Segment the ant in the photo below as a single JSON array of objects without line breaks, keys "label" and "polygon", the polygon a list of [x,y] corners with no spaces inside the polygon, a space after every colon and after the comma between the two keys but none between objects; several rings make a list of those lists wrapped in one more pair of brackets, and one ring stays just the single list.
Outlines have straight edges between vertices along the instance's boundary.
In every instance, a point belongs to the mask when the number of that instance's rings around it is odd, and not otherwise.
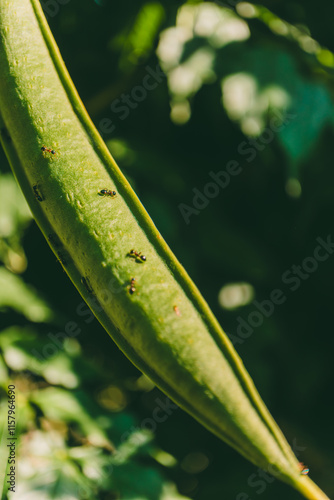
[{"label": "ant", "polygon": [[43,198],[38,191],[38,186],[37,184],[33,186],[33,189],[35,197],[39,202],[42,202],[43,200]]},{"label": "ant", "polygon": [[42,146],[41,149],[43,152],[48,152],[52,154],[52,155],[56,155],[56,151],[50,148],[48,148],[44,146]]},{"label": "ant", "polygon": [[301,461],[299,464],[300,470],[301,475],[308,475],[309,471],[309,468],[305,466]]},{"label": "ant", "polygon": [[100,190],[98,194],[101,196],[106,196],[115,197],[116,195],[116,191],[114,191],[103,189],[104,190]]},{"label": "ant", "polygon": [[136,289],[134,285],[136,280],[134,279],[136,278],[131,278],[130,286],[129,288],[129,292],[132,296],[133,293],[135,293]]},{"label": "ant", "polygon": [[129,253],[128,255],[135,258],[136,260],[138,259],[144,262],[146,261],[146,256],[142,255],[141,252],[136,252],[136,251],[132,249]]}]

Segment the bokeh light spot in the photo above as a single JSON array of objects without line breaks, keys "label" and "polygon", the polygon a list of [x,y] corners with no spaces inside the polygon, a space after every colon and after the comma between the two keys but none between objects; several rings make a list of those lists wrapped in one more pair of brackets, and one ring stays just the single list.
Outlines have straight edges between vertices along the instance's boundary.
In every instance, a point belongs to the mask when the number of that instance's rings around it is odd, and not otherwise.
[{"label": "bokeh light spot", "polygon": [[223,286],[219,293],[218,297],[218,301],[221,307],[228,310],[236,309],[237,308],[251,303],[254,297],[255,293],[253,286],[244,282],[239,283],[231,283]]}]

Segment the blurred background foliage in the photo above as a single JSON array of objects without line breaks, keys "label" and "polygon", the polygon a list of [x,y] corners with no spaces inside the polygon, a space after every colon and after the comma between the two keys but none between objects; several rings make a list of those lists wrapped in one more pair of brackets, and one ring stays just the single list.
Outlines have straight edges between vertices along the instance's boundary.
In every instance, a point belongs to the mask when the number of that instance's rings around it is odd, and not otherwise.
[{"label": "blurred background foliage", "polygon": [[[311,476],[330,496],[334,496],[332,411],[334,337],[332,319],[334,258],[332,254],[313,271],[305,271],[295,292],[281,277],[313,255],[318,239],[333,234],[334,172],[332,165],[334,40],[332,35],[333,3],[265,1],[262,6],[231,0],[220,2],[74,0],[41,2],[70,74],[88,110],[111,151],[173,251],[191,275],[235,345],[267,405],[302,461],[308,464]],[[129,363],[88,311],[38,229],[1,153],[0,160],[0,299],[1,321],[0,346],[1,414],[6,414],[6,390],[8,383],[17,385],[21,500],[121,499],[166,500],[185,498],[204,500],[223,498],[239,500],[299,498],[297,493],[265,475],[179,410],[170,410],[164,396]],[[186,224],[178,205],[193,207],[194,187],[203,193],[211,172],[220,173],[232,159],[238,162],[242,171]],[[238,326],[263,302],[278,287],[287,299],[266,316],[247,338],[238,337]],[[147,88],[145,77],[153,72],[157,76],[150,78],[151,89]],[[77,332],[70,337],[65,332],[66,325]],[[273,128],[273,120],[281,120],[284,126]]]}]

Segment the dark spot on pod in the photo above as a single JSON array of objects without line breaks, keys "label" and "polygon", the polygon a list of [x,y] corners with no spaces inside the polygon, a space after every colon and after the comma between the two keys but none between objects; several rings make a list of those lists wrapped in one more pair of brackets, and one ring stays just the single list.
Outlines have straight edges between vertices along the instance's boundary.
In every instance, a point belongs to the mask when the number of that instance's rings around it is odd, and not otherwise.
[{"label": "dark spot on pod", "polygon": [[58,247],[62,246],[60,241],[57,236],[56,233],[51,233],[47,235],[48,240],[53,247]]},{"label": "dark spot on pod", "polygon": [[67,264],[67,257],[66,255],[66,259],[63,252],[57,252],[58,259],[60,263],[64,266],[68,265]]},{"label": "dark spot on pod", "polygon": [[88,278],[86,277],[82,277],[81,280],[82,283],[88,292],[89,293],[93,293],[93,290],[91,286]]},{"label": "dark spot on pod", "polygon": [[44,201],[44,199],[42,195],[40,194],[39,189],[37,184],[33,186],[33,188],[34,194],[36,199],[40,202]]}]

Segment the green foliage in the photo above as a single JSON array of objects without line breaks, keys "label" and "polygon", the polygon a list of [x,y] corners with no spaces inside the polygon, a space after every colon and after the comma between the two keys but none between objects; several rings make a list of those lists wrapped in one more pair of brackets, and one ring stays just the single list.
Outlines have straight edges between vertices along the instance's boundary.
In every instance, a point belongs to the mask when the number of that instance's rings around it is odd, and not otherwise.
[{"label": "green foliage", "polygon": [[132,25],[123,29],[121,33],[113,37],[109,43],[110,49],[121,53],[119,64],[122,71],[125,72],[140,63],[145,61],[152,51],[154,42],[164,17],[164,9],[160,3],[156,2],[146,2],[140,9]]},{"label": "green foliage", "polygon": [[[186,497],[180,496],[171,481],[166,479],[166,473],[156,459],[162,451],[154,444],[152,434],[140,428],[138,420],[127,412],[123,411],[112,414],[101,405],[99,396],[105,384],[111,385],[113,377],[103,375],[97,364],[87,360],[76,338],[58,339],[55,332],[61,321],[66,322],[66,316],[58,316],[56,321],[54,312],[58,309],[57,302],[51,304],[19,275],[11,273],[4,265],[0,269],[0,292],[1,324],[20,325],[24,317],[25,326],[11,326],[0,330],[0,416],[0,436],[6,436],[7,388],[9,384],[15,384],[17,396],[17,435],[21,438],[17,452],[20,459],[20,475],[18,481],[20,500],[28,500],[33,495],[35,499],[47,500],[71,498],[94,500],[98,497],[109,499],[121,497],[127,499],[177,500]],[[32,217],[13,177],[5,173],[0,177],[1,205],[0,229],[3,235],[1,242],[18,255],[25,256],[23,240],[27,226]],[[0,466],[3,472],[7,459],[1,447]],[[2,253],[1,261],[9,267],[8,253]],[[116,454],[113,440],[120,444]],[[12,493],[7,497],[15,499],[18,493]],[[53,333],[52,341],[47,335],[48,331]],[[126,439],[122,438],[124,432],[128,433]],[[53,266],[60,265],[54,260]]]},{"label": "green foliage", "polygon": [[11,174],[6,174],[1,177],[0,192],[0,257],[10,271],[17,272],[21,272],[25,270],[26,266],[26,259],[19,241],[24,231],[31,219],[31,214],[26,202],[19,187]]},{"label": "green foliage", "polygon": [[[161,499],[162,500],[187,498],[179,495],[171,482],[166,480],[159,464],[153,457],[163,452],[153,443],[152,433],[140,429],[136,418],[123,411],[111,415],[101,404],[99,395],[105,383],[111,384],[111,379],[102,374],[97,363],[93,364],[86,359],[77,340],[73,338],[56,344],[46,337],[47,330],[54,331],[56,325],[49,305],[35,293],[31,292],[24,283],[23,278],[12,274],[6,281],[7,287],[2,286],[3,294],[7,291],[7,300],[1,302],[3,323],[20,323],[22,316],[26,317],[26,327],[11,326],[0,331],[0,389],[2,397],[1,410],[1,431],[6,435],[6,420],[7,408],[5,396],[8,384],[15,384],[17,396],[17,434],[21,437],[18,452],[20,459],[19,493],[22,500],[32,498],[47,500],[69,498],[95,499],[102,495],[108,495],[102,498],[117,498],[120,491],[123,498]],[[10,203],[2,212],[3,217],[11,212]],[[22,239],[17,239],[18,250],[23,252]],[[0,461],[2,467],[7,459],[4,453]],[[116,453],[112,440],[120,443]],[[45,323],[43,327],[37,329],[36,321]],[[13,293],[10,287],[13,280],[16,287]],[[0,271],[4,275],[9,272],[3,267]],[[50,345],[54,348],[48,350],[42,348]],[[150,467],[142,461],[150,460]],[[127,431],[126,439],[121,436]],[[15,498],[16,492],[8,497]]]},{"label": "green foliage", "polygon": [[5,307],[10,307],[23,314],[27,319],[38,322],[46,321],[53,317],[53,312],[44,302],[38,298],[36,293],[23,283],[22,280],[2,267],[0,270],[0,307],[7,308]]},{"label": "green foliage", "polygon": [[[277,138],[281,143],[287,156],[288,177],[300,177],[299,168],[317,143],[324,129],[328,126],[333,126],[334,109],[330,93],[325,78],[310,79],[311,62],[302,59],[306,52],[314,53],[321,59],[324,52],[310,36],[285,22],[263,8],[240,7],[238,13],[246,12],[246,18],[242,18],[227,7],[220,7],[213,3],[202,3],[198,5],[186,5],[179,9],[175,27],[169,28],[162,33],[157,52],[162,66],[167,74],[171,97],[172,117],[176,123],[184,123],[190,119],[189,99],[193,100],[204,84],[221,84],[222,102],[228,116],[239,124],[244,135],[254,138],[260,137],[268,126],[271,118],[278,114],[289,114],[293,117],[289,128],[283,127],[277,131]],[[271,36],[269,45],[257,43],[257,26],[247,19],[248,16],[262,21],[278,35],[294,39],[288,47]],[[300,43],[298,58],[291,50],[292,43]],[[320,72],[321,66],[319,61],[312,70]]]}]

